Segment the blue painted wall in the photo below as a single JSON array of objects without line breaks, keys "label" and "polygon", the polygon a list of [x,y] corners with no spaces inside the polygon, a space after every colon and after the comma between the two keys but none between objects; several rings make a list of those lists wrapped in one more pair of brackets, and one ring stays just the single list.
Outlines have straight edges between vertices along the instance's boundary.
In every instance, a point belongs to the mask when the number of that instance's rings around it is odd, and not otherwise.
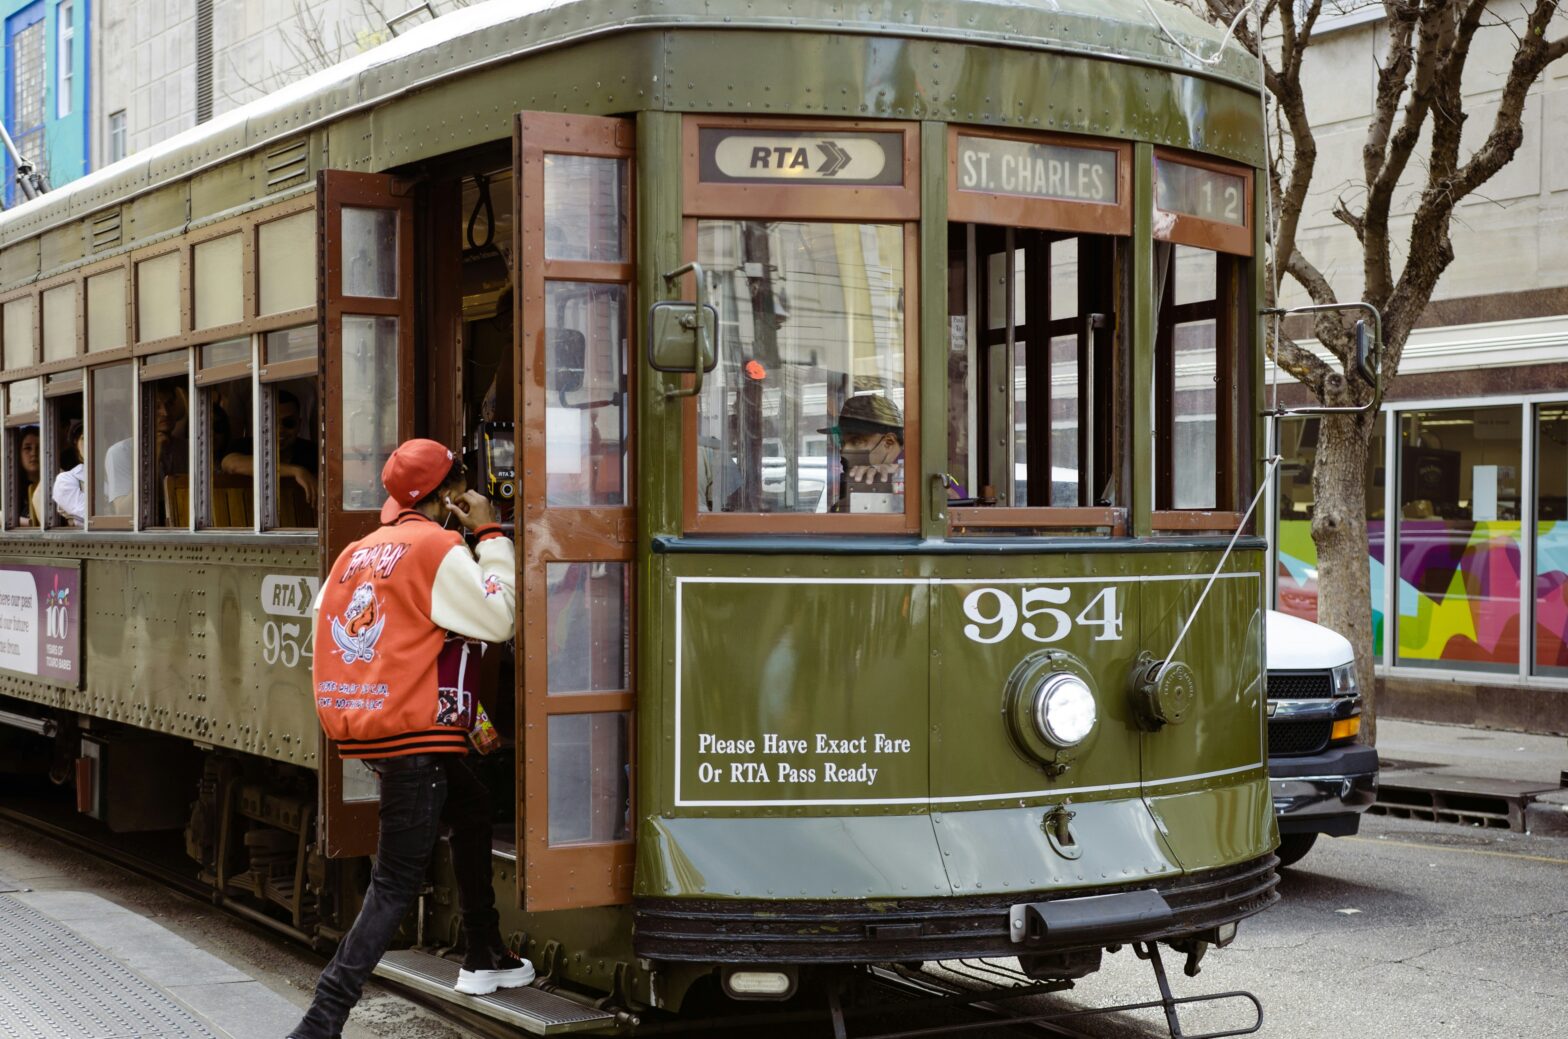
[{"label": "blue painted wall", "polygon": [[[13,72],[14,44],[16,33],[41,20],[45,27],[44,57],[45,106],[43,132],[49,186],[59,186],[82,175],[90,169],[90,124],[90,0],[69,0],[69,19],[73,32],[69,115],[59,115],[59,68],[62,4],[66,0],[0,0],[0,21],[4,27],[0,52],[0,80],[4,85],[4,104],[0,114],[13,138],[29,128],[18,126]],[[5,161],[4,203],[8,207],[25,198],[15,183],[15,167],[7,154]]]}]

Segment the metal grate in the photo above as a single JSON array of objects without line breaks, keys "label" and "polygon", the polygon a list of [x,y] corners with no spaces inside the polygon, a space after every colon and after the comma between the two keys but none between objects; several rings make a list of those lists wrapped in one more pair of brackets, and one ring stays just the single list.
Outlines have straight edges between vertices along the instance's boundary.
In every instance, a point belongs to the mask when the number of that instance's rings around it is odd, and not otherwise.
[{"label": "metal grate", "polygon": [[0,896],[0,1015],[0,1037],[7,1039],[81,1039],[85,1037],[112,1037],[132,1039],[219,1039],[217,1034],[155,986],[92,945],[66,926],[10,897]]},{"label": "metal grate", "polygon": [[1269,741],[1269,753],[1270,757],[1300,756],[1318,753],[1328,744],[1332,730],[1332,720],[1279,720],[1270,722],[1268,727]]},{"label": "metal grate", "polygon": [[[18,153],[42,174],[47,174],[45,130],[46,107],[45,20],[41,18],[15,32],[11,40],[8,57],[10,81],[10,94],[8,107],[9,127]],[[13,198],[12,186],[8,177],[7,198]],[[7,157],[7,170],[14,173],[14,167]]]},{"label": "metal grate", "polygon": [[122,242],[122,220],[120,207],[93,215],[90,226],[92,252],[96,253],[118,247]]},{"label": "metal grate", "polygon": [[309,162],[308,139],[300,138],[275,147],[266,154],[265,163],[267,182],[267,191],[271,193],[306,180],[309,174]]},{"label": "metal grate", "polygon": [[1334,697],[1331,673],[1325,671],[1289,672],[1270,671],[1267,676],[1267,694],[1269,699],[1326,699]]}]

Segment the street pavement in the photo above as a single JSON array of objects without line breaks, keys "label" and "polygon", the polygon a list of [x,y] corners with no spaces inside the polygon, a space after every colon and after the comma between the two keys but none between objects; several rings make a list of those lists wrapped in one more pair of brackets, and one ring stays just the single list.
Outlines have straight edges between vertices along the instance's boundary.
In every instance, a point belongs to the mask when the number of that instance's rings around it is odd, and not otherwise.
[{"label": "street pavement", "polygon": [[[1358,837],[1322,840],[1297,867],[1282,871],[1281,903],[1244,924],[1233,946],[1210,952],[1197,979],[1182,975],[1182,958],[1170,952],[1165,962],[1178,997],[1230,990],[1250,990],[1265,1004],[1264,1036],[1303,1039],[1461,1036],[1465,1039],[1560,1039],[1568,1034],[1568,838],[1368,816]],[[196,901],[0,822],[0,869],[37,891],[88,891],[146,917],[303,1008],[323,960],[308,950],[283,943]],[[453,1039],[468,1034],[372,983],[345,1039]],[[1068,994],[1034,1004],[1036,1012],[1147,1001],[1156,995],[1150,968],[1124,948]],[[1166,1034],[1157,1010],[1073,1022],[1076,1031],[1108,1039],[1139,1039]],[[1185,1007],[1182,1023],[1189,1034],[1246,1024],[1250,1008],[1233,1002],[1220,1008]]]},{"label": "street pavement", "polygon": [[[1356,838],[1322,839],[1296,867],[1281,872],[1281,903],[1243,925],[1233,946],[1209,952],[1198,978],[1185,978],[1175,957],[1166,960],[1177,996],[1248,989],[1264,1003],[1266,1017],[1262,1035],[1287,1039],[1420,1039],[1450,1035],[1473,1039],[1563,1039],[1568,1026],[1568,839],[1368,816]],[[1103,971],[1082,981],[1064,1003],[1104,1005],[1153,999],[1153,972],[1125,951],[1106,960]],[[1183,1011],[1183,1027],[1190,1033],[1245,1024],[1249,1018],[1234,1003],[1222,1009]],[[1162,1019],[1146,1011],[1134,1016],[1147,1025],[1077,1026],[1088,1034],[1121,1037],[1165,1035]]]}]

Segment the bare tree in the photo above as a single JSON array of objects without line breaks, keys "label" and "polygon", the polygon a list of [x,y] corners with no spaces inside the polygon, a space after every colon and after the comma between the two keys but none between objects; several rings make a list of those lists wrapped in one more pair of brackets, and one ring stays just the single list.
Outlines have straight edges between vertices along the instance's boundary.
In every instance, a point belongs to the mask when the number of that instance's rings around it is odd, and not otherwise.
[{"label": "bare tree", "polygon": [[[1523,140],[1522,116],[1528,92],[1549,65],[1568,52],[1557,0],[1384,0],[1387,44],[1378,66],[1372,116],[1365,131],[1360,171],[1322,170],[1302,79],[1303,64],[1325,5],[1324,0],[1268,0],[1261,4],[1264,83],[1275,104],[1273,163],[1270,171],[1275,201],[1269,285],[1288,277],[1316,304],[1345,303],[1330,278],[1301,247],[1298,232],[1316,177],[1354,185],[1334,202],[1332,214],[1353,232],[1362,252],[1363,298],[1382,311],[1384,336],[1381,358],[1385,393],[1398,371],[1406,343],[1455,254],[1450,232],[1457,204],[1480,189],[1513,159]],[[1318,556],[1319,620],[1352,640],[1366,706],[1365,740],[1376,743],[1365,486],[1370,440],[1379,424],[1374,414],[1325,416],[1321,421],[1313,480],[1315,507],[1311,529]],[[1315,319],[1314,334],[1338,364],[1325,361],[1278,329],[1267,344],[1269,356],[1325,406],[1363,405],[1372,401],[1375,388],[1354,371],[1352,334],[1343,320],[1326,314]],[[1469,115],[1462,83],[1478,31],[1487,26],[1507,26],[1515,42],[1496,111],[1480,145],[1466,155],[1461,136]],[[1188,0],[1188,6],[1214,23],[1229,25],[1253,0]],[[1397,196],[1414,190],[1416,205],[1407,233],[1391,224]],[[1243,19],[1236,36],[1255,56],[1260,52],[1259,27]],[[1330,1],[1330,13],[1368,5]]]},{"label": "bare tree", "polygon": [[224,55],[230,76],[243,90],[224,92],[232,104],[277,90],[288,83],[320,71],[391,39],[397,32],[471,4],[471,0],[433,0],[427,5],[399,0],[358,0],[341,4],[323,4],[307,0],[292,0],[292,15],[267,29],[279,36],[291,62],[285,67],[244,68],[233,51]]}]

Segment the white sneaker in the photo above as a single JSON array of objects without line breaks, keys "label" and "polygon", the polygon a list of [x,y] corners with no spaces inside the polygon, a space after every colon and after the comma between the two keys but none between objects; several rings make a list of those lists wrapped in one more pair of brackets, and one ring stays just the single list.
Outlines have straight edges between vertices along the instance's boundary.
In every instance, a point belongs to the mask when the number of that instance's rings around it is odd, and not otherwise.
[{"label": "white sneaker", "polygon": [[[535,980],[536,973],[532,964],[527,960],[508,955],[496,956],[492,955],[470,956],[459,973],[459,977],[454,987],[457,992],[470,995],[486,995],[501,989],[527,986]],[[477,959],[484,962],[471,962]]]}]

